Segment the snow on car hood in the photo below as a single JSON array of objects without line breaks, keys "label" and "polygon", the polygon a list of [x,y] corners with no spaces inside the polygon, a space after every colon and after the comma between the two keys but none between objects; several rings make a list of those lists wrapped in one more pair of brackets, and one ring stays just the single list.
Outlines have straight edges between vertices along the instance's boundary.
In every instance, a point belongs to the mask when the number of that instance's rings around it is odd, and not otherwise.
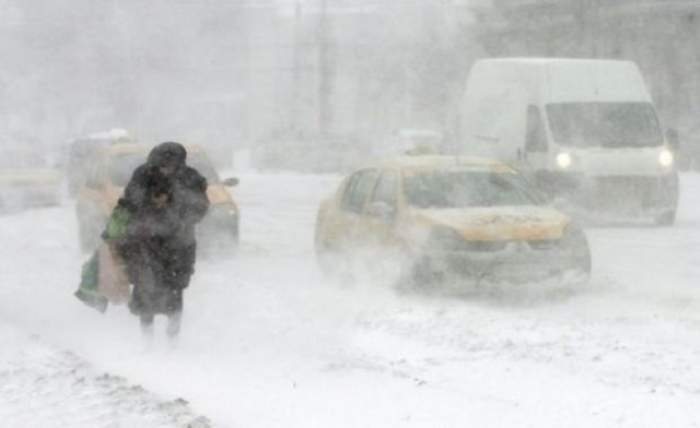
[{"label": "snow on car hood", "polygon": [[428,223],[433,226],[445,226],[455,230],[469,240],[523,240],[556,239],[561,237],[564,229],[569,222],[569,218],[556,210],[548,207],[528,206],[520,206],[518,207],[494,207],[451,209],[432,209],[416,210],[415,215],[419,221]]}]

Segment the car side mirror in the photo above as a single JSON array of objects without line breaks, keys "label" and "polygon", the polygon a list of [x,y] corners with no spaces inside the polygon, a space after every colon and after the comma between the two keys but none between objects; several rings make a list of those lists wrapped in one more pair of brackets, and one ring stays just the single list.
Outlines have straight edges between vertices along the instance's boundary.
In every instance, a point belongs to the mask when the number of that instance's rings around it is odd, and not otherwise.
[{"label": "car side mirror", "polygon": [[668,128],[666,132],[666,140],[670,148],[674,151],[678,151],[680,148],[680,140],[679,135],[677,130],[672,128]]},{"label": "car side mirror", "polygon": [[234,177],[230,177],[223,180],[222,183],[226,186],[234,187],[238,185],[240,181],[238,178]]},{"label": "car side mirror", "polygon": [[388,223],[392,221],[396,214],[396,208],[385,202],[381,201],[375,201],[370,204],[367,210],[367,214],[372,217],[377,218],[383,221]]}]

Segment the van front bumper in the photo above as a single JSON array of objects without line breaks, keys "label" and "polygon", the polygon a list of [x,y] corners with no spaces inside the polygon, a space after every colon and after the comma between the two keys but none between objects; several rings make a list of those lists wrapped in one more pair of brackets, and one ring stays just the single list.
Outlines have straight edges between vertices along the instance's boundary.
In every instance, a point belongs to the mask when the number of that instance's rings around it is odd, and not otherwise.
[{"label": "van front bumper", "polygon": [[678,202],[679,192],[679,179],[676,171],[667,174],[655,176],[632,175],[616,176],[600,176],[592,177],[574,173],[560,173],[546,186],[551,194],[563,197],[576,206],[591,212],[612,214],[633,217],[648,216],[655,217],[675,210]]}]

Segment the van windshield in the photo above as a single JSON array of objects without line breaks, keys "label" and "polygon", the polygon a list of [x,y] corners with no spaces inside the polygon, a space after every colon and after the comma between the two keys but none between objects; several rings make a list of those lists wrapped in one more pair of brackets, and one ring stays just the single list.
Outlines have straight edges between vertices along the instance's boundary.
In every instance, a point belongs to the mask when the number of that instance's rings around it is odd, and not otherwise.
[{"label": "van windshield", "polygon": [[598,103],[559,103],[547,105],[546,109],[552,134],[554,141],[561,145],[579,147],[650,147],[663,145],[663,138],[655,112],[651,104],[642,102],[634,102],[624,103],[620,102]]},{"label": "van windshield", "polygon": [[514,175],[497,173],[464,171],[437,171],[409,175],[405,177],[405,196],[409,205],[422,209],[435,209],[480,207],[537,205],[540,204],[535,195],[528,190],[525,182]]}]

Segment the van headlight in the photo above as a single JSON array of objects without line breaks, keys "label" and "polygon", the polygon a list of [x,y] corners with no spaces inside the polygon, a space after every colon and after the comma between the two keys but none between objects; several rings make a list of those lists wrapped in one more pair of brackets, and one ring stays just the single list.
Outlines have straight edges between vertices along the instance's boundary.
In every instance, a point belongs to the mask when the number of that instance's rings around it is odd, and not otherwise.
[{"label": "van headlight", "polygon": [[659,154],[658,160],[660,165],[663,167],[670,167],[672,166],[674,162],[674,158],[673,154],[670,150],[666,149],[663,149]]},{"label": "van headlight", "polygon": [[573,161],[573,159],[570,153],[562,152],[563,153],[559,153],[556,157],[556,162],[558,167],[562,169],[567,169],[572,165]]}]

